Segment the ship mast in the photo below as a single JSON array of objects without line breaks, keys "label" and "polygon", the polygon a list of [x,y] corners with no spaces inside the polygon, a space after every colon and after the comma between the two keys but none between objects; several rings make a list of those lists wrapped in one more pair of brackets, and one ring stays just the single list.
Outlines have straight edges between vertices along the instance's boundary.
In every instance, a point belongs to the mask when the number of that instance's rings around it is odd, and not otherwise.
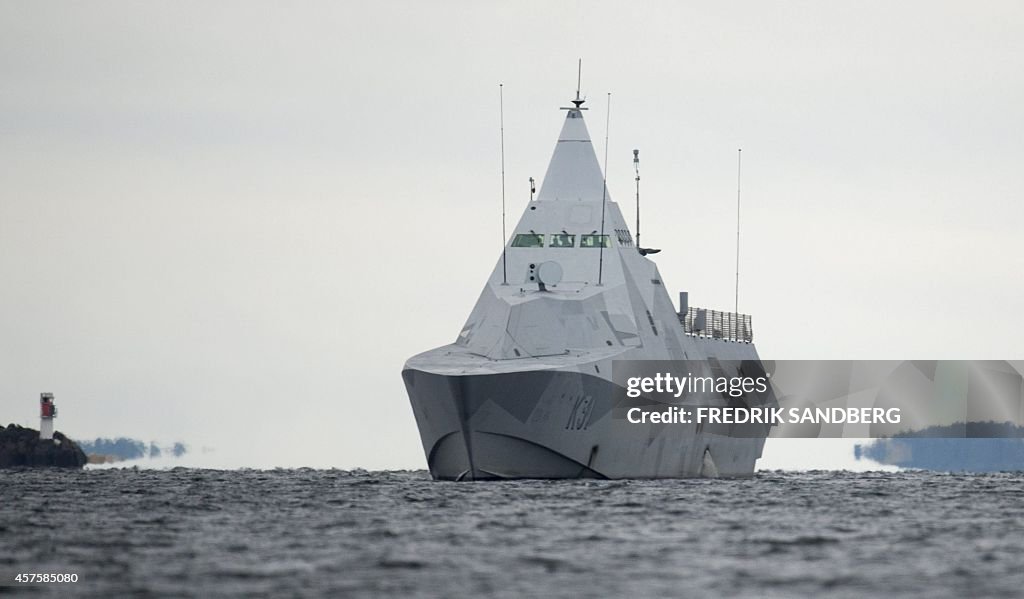
[{"label": "ship mast", "polygon": [[598,286],[601,286],[603,282],[603,252],[605,245],[605,219],[607,196],[607,171],[608,149],[608,132],[610,121],[610,91],[607,95],[606,123],[605,152],[602,185],[602,205],[601,228],[599,240],[600,245],[599,254],[599,275]]},{"label": "ship mast", "polygon": [[508,241],[506,231],[506,210],[505,187],[505,171],[504,148],[503,121],[503,84],[499,84],[500,135],[501,159],[501,188],[502,210],[502,251],[503,285],[507,285],[507,261],[506,257]]},{"label": "ship mast", "polygon": [[740,237],[740,192],[741,170],[741,155],[742,149],[738,149],[737,178],[737,215],[736,248],[736,267],[735,290],[735,300],[734,309],[736,314],[739,315],[738,306],[739,267]]},{"label": "ship mast", "polygon": [[639,252],[640,249],[640,195],[639,186],[640,182],[639,167],[639,149],[633,149],[634,161],[636,189],[636,247]]}]

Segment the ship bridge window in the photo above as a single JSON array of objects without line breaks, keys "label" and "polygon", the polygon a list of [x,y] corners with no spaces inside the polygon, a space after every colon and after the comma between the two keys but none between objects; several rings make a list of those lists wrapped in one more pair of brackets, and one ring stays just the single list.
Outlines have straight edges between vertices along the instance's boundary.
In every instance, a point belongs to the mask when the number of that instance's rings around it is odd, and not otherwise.
[{"label": "ship bridge window", "polygon": [[575,239],[575,235],[562,233],[560,234],[552,234],[549,247],[558,248],[570,248],[574,247]]},{"label": "ship bridge window", "polygon": [[528,233],[524,234],[517,234],[513,240],[512,247],[544,247],[544,234]]},{"label": "ship bridge window", "polygon": [[611,247],[609,235],[584,234],[586,235],[581,235],[581,242],[580,247],[587,248],[598,248],[603,247],[607,248]]}]

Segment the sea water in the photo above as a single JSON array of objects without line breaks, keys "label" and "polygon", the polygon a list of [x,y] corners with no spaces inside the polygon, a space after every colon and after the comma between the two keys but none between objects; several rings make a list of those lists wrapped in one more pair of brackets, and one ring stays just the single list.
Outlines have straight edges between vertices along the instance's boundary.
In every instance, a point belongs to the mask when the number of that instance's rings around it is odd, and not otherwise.
[{"label": "sea water", "polygon": [[[379,472],[324,470],[177,470],[120,469],[73,471],[41,470],[0,470],[0,589],[35,596],[101,595],[116,596],[477,596],[784,596],[801,595],[874,596],[894,594],[928,597],[1019,595],[1024,585],[1024,474],[764,472],[745,480],[435,482],[424,472]],[[18,573],[75,573],[76,583],[15,583]]]}]

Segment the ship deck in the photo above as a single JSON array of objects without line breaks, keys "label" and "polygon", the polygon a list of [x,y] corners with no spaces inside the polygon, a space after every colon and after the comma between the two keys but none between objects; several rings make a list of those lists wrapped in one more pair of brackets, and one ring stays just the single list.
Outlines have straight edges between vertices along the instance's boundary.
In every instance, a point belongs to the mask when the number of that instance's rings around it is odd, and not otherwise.
[{"label": "ship deck", "polygon": [[564,354],[496,360],[474,353],[462,346],[455,344],[450,344],[416,355],[408,360],[404,369],[413,369],[443,375],[455,375],[459,376],[489,374],[499,374],[540,370],[561,370],[572,369],[579,366],[612,359],[625,359],[624,355],[633,348],[617,347],[604,350],[569,350]]}]

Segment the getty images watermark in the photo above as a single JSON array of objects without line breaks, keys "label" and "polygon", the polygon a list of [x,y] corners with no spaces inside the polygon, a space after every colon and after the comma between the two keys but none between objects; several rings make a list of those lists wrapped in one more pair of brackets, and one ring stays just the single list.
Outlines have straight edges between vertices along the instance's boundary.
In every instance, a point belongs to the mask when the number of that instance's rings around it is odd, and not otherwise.
[{"label": "getty images watermark", "polygon": [[[876,423],[899,424],[901,408],[895,407],[890,408],[868,407],[802,407],[756,406],[712,405],[678,406],[669,405],[657,410],[647,410],[639,406],[628,408],[626,416],[629,423],[704,424],[745,424],[750,423],[776,425],[788,424],[831,423],[871,424]],[[667,395],[677,400],[683,397],[703,397],[716,394],[726,398],[738,399],[747,396],[767,395],[769,388],[769,375],[755,376],[699,376],[689,372],[680,377],[668,372],[659,372],[651,376],[633,376],[626,379],[626,398],[637,399],[646,394]]]},{"label": "getty images watermark", "polygon": [[691,425],[707,432],[733,436],[816,437],[869,438],[911,433],[927,436],[929,430],[941,430],[941,436],[979,436],[977,431],[998,429],[967,426],[971,422],[1000,423],[999,436],[1021,436],[1024,419],[1024,379],[1021,375],[1022,362],[916,361],[734,361],[712,359],[681,361],[614,361],[613,378],[618,396],[613,399],[613,418],[631,424]]}]

